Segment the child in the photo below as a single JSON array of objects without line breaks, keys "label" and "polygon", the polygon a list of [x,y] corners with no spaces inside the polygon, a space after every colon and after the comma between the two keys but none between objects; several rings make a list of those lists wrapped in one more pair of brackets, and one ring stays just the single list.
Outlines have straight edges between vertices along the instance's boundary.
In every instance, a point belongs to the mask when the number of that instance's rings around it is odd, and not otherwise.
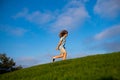
[{"label": "child", "polygon": [[68,36],[68,31],[66,30],[62,30],[59,35],[60,39],[60,40],[57,47],[56,46],[56,50],[60,50],[60,55],[56,56],[53,57],[53,62],[54,62],[56,58],[62,58],[64,61],[66,59],[67,53],[65,49],[65,45],[67,34]]}]

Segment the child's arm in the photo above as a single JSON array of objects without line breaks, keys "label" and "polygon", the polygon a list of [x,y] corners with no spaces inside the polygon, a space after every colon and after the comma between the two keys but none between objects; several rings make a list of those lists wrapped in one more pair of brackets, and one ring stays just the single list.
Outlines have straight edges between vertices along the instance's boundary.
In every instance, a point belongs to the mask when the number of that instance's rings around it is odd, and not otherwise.
[{"label": "child's arm", "polygon": [[57,47],[56,48],[57,51],[62,43],[62,40],[60,40],[60,42],[59,42]]}]

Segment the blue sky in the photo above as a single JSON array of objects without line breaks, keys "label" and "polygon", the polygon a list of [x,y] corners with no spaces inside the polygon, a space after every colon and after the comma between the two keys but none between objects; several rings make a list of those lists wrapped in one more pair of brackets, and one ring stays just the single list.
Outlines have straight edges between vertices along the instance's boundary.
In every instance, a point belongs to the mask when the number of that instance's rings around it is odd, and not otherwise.
[{"label": "blue sky", "polygon": [[68,30],[69,34],[67,38],[66,46],[68,54],[68,58],[73,58],[102,53],[117,51],[120,51],[120,36],[119,38],[120,32],[120,1],[118,0],[10,0],[12,1],[6,0],[1,0],[0,3],[0,53],[5,53],[10,57],[11,57],[16,61],[17,65],[22,65],[23,67],[27,67],[35,65],[40,64],[51,62],[51,57],[59,54],[59,51],[56,51],[55,49],[58,43],[59,39],[58,35],[60,31],[64,29]]}]

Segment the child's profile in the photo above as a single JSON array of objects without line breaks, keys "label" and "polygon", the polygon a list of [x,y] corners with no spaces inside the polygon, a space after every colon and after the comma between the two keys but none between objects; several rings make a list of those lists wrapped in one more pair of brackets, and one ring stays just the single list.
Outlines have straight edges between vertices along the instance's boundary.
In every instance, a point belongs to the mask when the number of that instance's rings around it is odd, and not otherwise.
[{"label": "child's profile", "polygon": [[60,55],[55,56],[53,57],[53,61],[54,63],[55,59],[60,58],[62,58],[62,60],[65,60],[67,55],[66,49],[65,48],[66,38],[68,35],[68,31],[66,30],[62,30],[59,34],[60,40],[56,48],[56,50],[60,50]]}]

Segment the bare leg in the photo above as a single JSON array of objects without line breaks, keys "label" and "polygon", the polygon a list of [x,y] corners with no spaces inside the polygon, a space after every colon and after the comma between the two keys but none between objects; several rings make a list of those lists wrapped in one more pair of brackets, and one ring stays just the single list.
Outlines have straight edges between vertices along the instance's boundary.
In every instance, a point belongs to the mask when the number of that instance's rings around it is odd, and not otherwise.
[{"label": "bare leg", "polygon": [[64,53],[63,58],[61,59],[66,60],[67,53]]},{"label": "bare leg", "polygon": [[64,53],[63,52],[63,56],[62,59],[65,60],[66,60],[67,53],[65,49],[64,48],[62,49]]},{"label": "bare leg", "polygon": [[67,55],[67,53],[65,49],[63,48],[60,49],[61,54],[57,56],[54,56],[53,58],[53,62],[54,62],[56,58],[62,58],[62,60],[65,60]]},{"label": "bare leg", "polygon": [[55,58],[62,58],[63,56],[63,54],[61,54],[57,56],[52,57]]}]

